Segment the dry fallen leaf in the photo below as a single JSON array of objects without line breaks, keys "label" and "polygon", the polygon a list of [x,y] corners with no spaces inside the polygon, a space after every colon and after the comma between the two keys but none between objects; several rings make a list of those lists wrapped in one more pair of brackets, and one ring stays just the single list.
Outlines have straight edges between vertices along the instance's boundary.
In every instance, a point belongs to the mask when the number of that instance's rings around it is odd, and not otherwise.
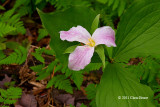
[{"label": "dry fallen leaf", "polygon": [[70,105],[70,104],[74,105],[75,97],[71,96],[73,95],[67,94],[61,94],[55,97],[55,98],[66,105]]},{"label": "dry fallen leaf", "polygon": [[5,73],[5,76],[3,80],[1,81],[0,82],[0,88],[5,88],[4,84],[7,82],[11,82],[11,80],[12,78],[7,76]]},{"label": "dry fallen leaf", "polygon": [[18,103],[14,106],[17,107],[22,107],[20,106],[25,107],[37,107],[37,102],[34,95],[30,94],[27,94],[23,93],[21,97],[18,101]]}]

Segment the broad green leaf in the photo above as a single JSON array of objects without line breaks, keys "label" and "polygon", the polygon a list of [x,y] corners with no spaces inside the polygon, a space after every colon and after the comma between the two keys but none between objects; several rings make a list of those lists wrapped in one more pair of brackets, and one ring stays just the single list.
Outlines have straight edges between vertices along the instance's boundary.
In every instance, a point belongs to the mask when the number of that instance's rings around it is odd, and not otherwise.
[{"label": "broad green leaf", "polygon": [[113,47],[107,47],[106,45],[106,49],[108,53],[110,59],[112,59],[112,55]]},{"label": "broad green leaf", "polygon": [[74,45],[75,43],[74,41],[74,43],[66,41],[62,41],[60,38],[60,36],[59,32],[62,31],[66,31],[73,27],[74,26],[80,25],[87,29],[89,32],[92,23],[96,15],[96,13],[92,10],[86,7],[76,6],[77,7],[72,7],[64,11],[60,12],[59,11],[51,13],[43,13],[42,11],[38,10],[38,12],[39,14],[44,27],[45,27],[49,34],[50,34],[51,38],[50,47],[54,50],[56,54],[56,59],[57,57],[60,61],[61,62],[67,64],[68,62],[68,56],[67,54],[63,54],[65,50],[69,47]]},{"label": "broad green leaf", "polygon": [[[100,83],[97,90],[96,97],[96,101],[97,107],[154,107],[154,105],[152,101],[153,99],[153,92],[150,87],[147,86],[140,83],[140,82],[136,76],[127,70],[127,68],[124,68],[123,64],[108,64],[101,79]],[[143,97],[149,98],[147,99],[133,99],[133,97],[137,97],[140,98],[140,96]]]},{"label": "broad green leaf", "polygon": [[112,9],[115,10],[118,6],[120,4],[120,0],[116,0],[114,4]]},{"label": "broad green leaf", "polygon": [[64,51],[64,55],[66,53],[72,53],[78,45],[74,45],[69,47]]},{"label": "broad green leaf", "polygon": [[102,61],[104,69],[105,67],[105,57],[104,50],[103,46],[100,45],[96,47],[95,52],[97,52],[97,53]]},{"label": "broad green leaf", "polygon": [[160,29],[159,31],[160,25],[160,0],[143,0],[141,1],[135,2],[127,11],[121,18],[121,20],[119,24],[116,36],[116,40],[117,48],[114,48],[113,56],[116,58],[113,58],[117,61],[128,61],[130,58],[143,56],[154,55],[160,54]]},{"label": "broad green leaf", "polygon": [[92,35],[97,28],[98,28],[99,22],[100,14],[98,14],[93,21],[91,28],[90,34],[91,33]]},{"label": "broad green leaf", "polygon": [[[126,5],[126,1],[122,0],[120,1],[120,5],[118,9],[118,16],[121,16],[124,10]],[[119,0],[117,0],[117,1],[118,1]]]},{"label": "broad green leaf", "polygon": [[114,0],[109,0],[108,5],[109,6],[111,6],[114,2]]}]

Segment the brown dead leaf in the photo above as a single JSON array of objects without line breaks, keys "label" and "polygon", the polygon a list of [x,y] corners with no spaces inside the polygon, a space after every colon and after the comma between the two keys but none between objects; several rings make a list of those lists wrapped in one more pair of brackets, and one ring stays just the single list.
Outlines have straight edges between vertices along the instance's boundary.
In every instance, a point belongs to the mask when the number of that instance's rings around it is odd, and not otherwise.
[{"label": "brown dead leaf", "polygon": [[55,97],[55,98],[66,105],[70,105],[70,104],[74,105],[75,99],[76,98],[69,94],[61,94]]},{"label": "brown dead leaf", "polygon": [[30,94],[23,93],[21,97],[18,101],[18,103],[14,106],[17,107],[21,107],[19,106],[26,107],[37,107],[37,102],[34,95]]},{"label": "brown dead leaf", "polygon": [[4,84],[7,82],[11,82],[11,80],[12,78],[7,76],[5,73],[5,76],[3,80],[1,81],[0,82],[0,88],[5,88]]}]

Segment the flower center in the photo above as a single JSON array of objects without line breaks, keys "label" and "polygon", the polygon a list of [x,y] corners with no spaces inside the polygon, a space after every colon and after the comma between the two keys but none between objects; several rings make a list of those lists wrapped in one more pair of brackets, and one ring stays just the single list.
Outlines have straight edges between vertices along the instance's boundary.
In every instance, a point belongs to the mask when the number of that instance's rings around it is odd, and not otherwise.
[{"label": "flower center", "polygon": [[89,43],[85,44],[90,46],[93,47],[95,46],[95,41],[91,38],[87,39],[89,40]]}]

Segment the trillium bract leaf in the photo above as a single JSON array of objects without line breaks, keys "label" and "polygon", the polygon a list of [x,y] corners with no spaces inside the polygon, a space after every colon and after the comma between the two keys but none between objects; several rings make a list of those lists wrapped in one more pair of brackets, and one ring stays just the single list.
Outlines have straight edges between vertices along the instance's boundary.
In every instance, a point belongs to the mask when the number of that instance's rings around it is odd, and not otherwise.
[{"label": "trillium bract leaf", "polygon": [[50,35],[51,36],[51,40],[50,44],[51,48],[55,51],[56,55],[56,59],[57,57],[60,61],[61,62],[67,64],[68,62],[68,55],[66,54],[64,54],[64,52],[67,48],[76,44],[77,43],[73,43],[65,41],[60,40],[60,36],[59,32],[62,31],[66,31],[70,29],[71,27],[75,26],[80,25],[84,27],[88,30],[90,30],[91,25],[96,15],[96,13],[92,10],[86,7],[78,6],[74,7],[72,7],[64,11],[60,12],[59,11],[51,13],[43,13],[42,11],[38,10],[38,12],[40,16],[42,22],[44,26]]},{"label": "trillium bract leaf", "polygon": [[[153,96],[153,92],[150,87],[147,86],[140,83],[140,82],[135,75],[128,71],[126,67],[125,69],[123,66],[123,64],[111,64],[109,63],[106,67],[105,69],[99,85],[98,88],[96,96],[96,101],[97,107],[154,107],[153,102],[152,104]],[[148,99],[131,99],[134,97],[148,97]]]},{"label": "trillium bract leaf", "polygon": [[98,14],[93,21],[92,24],[90,33],[93,34],[96,29],[98,28],[99,22],[100,14]]},{"label": "trillium bract leaf", "polygon": [[117,61],[127,61],[131,58],[145,56],[151,55],[155,55],[160,54],[160,0],[141,0],[143,1],[138,1],[133,4],[122,17],[117,30],[116,39],[117,48],[114,48],[113,55],[116,58],[113,58]]}]

